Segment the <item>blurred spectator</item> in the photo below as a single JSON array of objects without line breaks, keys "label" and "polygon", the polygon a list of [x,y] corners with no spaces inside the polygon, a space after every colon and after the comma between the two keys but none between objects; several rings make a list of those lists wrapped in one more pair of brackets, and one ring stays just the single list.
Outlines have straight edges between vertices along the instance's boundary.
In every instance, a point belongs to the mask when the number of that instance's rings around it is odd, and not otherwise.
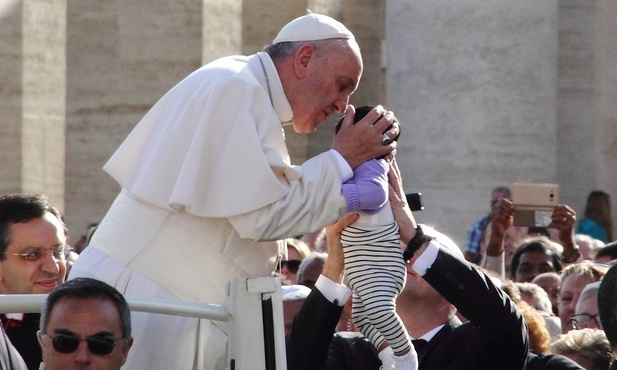
[{"label": "blurred spectator", "polygon": [[582,219],[580,220],[576,229],[576,234],[586,234],[605,243],[613,241],[612,216],[610,195],[600,190],[595,190],[588,195],[585,208]]},{"label": "blurred spectator", "polygon": [[551,344],[551,352],[565,356],[573,360],[587,370],[607,370],[610,366],[612,355],[611,348],[605,334],[602,330],[590,329],[584,329],[580,330],[574,330],[562,335]]},{"label": "blurred spectator", "polygon": [[595,255],[593,259],[595,263],[603,263],[607,264],[613,260],[617,259],[617,241],[612,241],[614,242],[609,243],[602,247],[596,250]]},{"label": "blurred spectator", "polygon": [[534,278],[531,282],[543,288],[547,293],[551,302],[552,308],[552,312],[556,315],[558,315],[559,295],[559,285],[561,277],[559,273],[553,272],[548,272],[540,274]]},{"label": "blurred spectator", "polygon": [[281,273],[284,277],[283,282],[286,285],[294,285],[298,283],[297,276],[298,270],[303,259],[309,255],[311,251],[306,243],[299,239],[289,238],[285,240],[287,248],[287,254],[281,262]]},{"label": "blurred spectator", "polygon": [[591,260],[594,256],[597,250],[604,246],[605,243],[588,235],[584,234],[574,234],[574,240],[578,247],[581,254],[581,259],[586,259]]},{"label": "blurred spectator", "polygon": [[563,267],[560,253],[556,249],[551,241],[545,237],[538,237],[529,239],[518,246],[512,258],[511,269],[511,279],[516,282],[530,282],[541,273],[552,272],[560,273]]},{"label": "blurred spectator", "polygon": [[[468,231],[467,242],[464,253],[466,260],[479,264],[484,253],[481,249],[481,245],[488,225],[490,221],[491,213],[490,212],[473,223]],[[501,199],[511,199],[511,191],[509,187],[503,186],[498,186],[493,189],[491,193],[490,209]]]},{"label": "blurred spectator", "polygon": [[307,244],[312,251],[325,252],[327,251],[326,238],[326,229],[322,228],[314,232],[303,235],[301,239],[303,241]]},{"label": "blurred spectator", "polygon": [[529,334],[529,351],[535,354],[545,354],[550,353],[550,349],[551,337],[543,319],[539,312],[523,300],[516,302],[516,305],[521,312],[526,322]]},{"label": "blurred spectator", "polygon": [[547,330],[552,339],[562,333],[560,319],[553,314],[551,302],[547,292],[541,287],[533,283],[514,283],[519,290],[522,300],[526,302],[537,311],[544,321]]},{"label": "blurred spectator", "polygon": [[601,280],[607,271],[606,267],[597,265],[585,259],[584,261],[567,266],[561,273],[560,291],[559,314],[562,326],[562,332],[566,333],[573,329],[570,317],[575,314],[575,309],[582,291],[589,284]]},{"label": "blurred spectator", "polygon": [[298,270],[297,278],[298,284],[304,285],[310,288],[312,288],[320,275],[328,257],[328,254],[324,252],[318,252],[312,251],[308,256],[304,258]]},{"label": "blurred spectator", "polygon": [[87,228],[78,241],[73,244],[72,247],[73,252],[80,254],[88,245],[92,236],[94,233],[98,225],[98,223],[90,223]]}]

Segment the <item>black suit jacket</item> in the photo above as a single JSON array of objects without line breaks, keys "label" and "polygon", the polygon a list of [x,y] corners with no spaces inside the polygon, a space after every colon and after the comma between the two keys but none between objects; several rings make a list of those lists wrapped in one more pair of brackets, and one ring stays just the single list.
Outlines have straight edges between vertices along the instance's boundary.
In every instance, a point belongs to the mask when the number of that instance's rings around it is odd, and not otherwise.
[{"label": "black suit jacket", "polygon": [[528,357],[527,366],[526,370],[585,370],[584,368],[574,361],[567,357],[561,355],[555,354],[537,355],[530,353]]},{"label": "black suit jacket", "polygon": [[286,345],[287,365],[289,370],[316,370],[321,369],[328,355],[329,346],[334,332],[342,311],[343,307],[329,302],[317,288],[313,288],[293,320],[292,327],[286,338]]},{"label": "black suit jacket", "polygon": [[[484,370],[522,370],[525,366],[528,350],[528,337],[526,325],[521,314],[507,295],[495,286],[488,277],[474,268],[469,263],[450,254],[446,249],[442,248],[432,266],[424,276],[425,280],[460,311],[470,321],[464,324],[453,318],[440,330],[419,354],[419,368],[429,370]],[[381,364],[377,356],[377,352],[367,340],[355,334],[340,333],[334,336],[327,358],[324,369],[331,370],[378,370]],[[293,339],[300,341],[293,344],[297,348],[302,348],[307,355],[316,356],[315,364],[319,365],[321,353],[309,343],[303,340],[305,336],[299,335]],[[319,305],[303,305],[300,312],[306,309],[305,313],[319,309],[327,300]],[[289,370],[302,369],[298,364],[288,357]],[[301,320],[310,320],[310,315],[305,315]]]},{"label": "black suit jacket", "polygon": [[[340,332],[335,334],[331,344],[329,354],[324,369],[331,370],[345,369],[376,370],[381,366],[377,351],[370,341],[357,332]],[[460,344],[465,342],[466,330],[453,331],[462,325],[458,318],[452,317],[435,335],[418,354],[420,364],[429,363],[440,368],[456,369],[461,368],[461,360],[466,358],[465,353],[467,346]],[[438,349],[444,347],[451,347],[446,357],[439,358],[443,354]]]}]

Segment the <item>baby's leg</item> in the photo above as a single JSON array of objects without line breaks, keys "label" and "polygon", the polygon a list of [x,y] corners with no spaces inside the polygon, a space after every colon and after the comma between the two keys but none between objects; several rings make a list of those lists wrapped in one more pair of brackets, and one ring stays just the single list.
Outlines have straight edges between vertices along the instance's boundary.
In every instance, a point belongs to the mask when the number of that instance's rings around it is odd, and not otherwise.
[{"label": "baby's leg", "polygon": [[361,298],[354,290],[352,305],[352,319],[356,327],[366,338],[370,340],[378,351],[381,350],[387,346],[386,340],[376,328],[372,325],[367,316],[366,308],[363,303]]},{"label": "baby's leg", "polygon": [[384,339],[393,350],[395,354],[404,354],[413,350],[407,333],[402,322],[396,313],[396,298],[404,286],[406,277],[406,269],[399,243],[398,225],[394,224],[375,227],[361,227],[357,225],[344,229],[341,238],[344,248],[346,274],[350,285],[356,296],[353,302],[352,313],[355,324],[366,337],[381,351]]},{"label": "baby's leg", "polygon": [[374,269],[368,278],[355,286],[354,290],[361,298],[364,308],[363,314],[367,317],[371,327],[375,327],[368,330],[366,336],[377,345],[373,340],[380,338],[373,331],[381,334],[392,348],[395,354],[403,354],[407,352],[411,349],[411,343],[403,323],[396,312],[396,298],[398,294],[400,285],[390,274],[376,274]]}]

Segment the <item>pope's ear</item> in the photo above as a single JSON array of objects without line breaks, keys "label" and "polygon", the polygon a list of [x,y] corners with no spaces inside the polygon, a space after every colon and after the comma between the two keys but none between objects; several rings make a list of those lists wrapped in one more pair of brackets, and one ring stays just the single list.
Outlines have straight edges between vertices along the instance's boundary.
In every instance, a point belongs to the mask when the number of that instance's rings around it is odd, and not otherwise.
[{"label": "pope's ear", "polygon": [[309,44],[305,44],[298,49],[295,54],[294,59],[294,72],[298,78],[304,78],[306,75],[309,68],[314,61],[316,57],[315,52],[315,48]]}]

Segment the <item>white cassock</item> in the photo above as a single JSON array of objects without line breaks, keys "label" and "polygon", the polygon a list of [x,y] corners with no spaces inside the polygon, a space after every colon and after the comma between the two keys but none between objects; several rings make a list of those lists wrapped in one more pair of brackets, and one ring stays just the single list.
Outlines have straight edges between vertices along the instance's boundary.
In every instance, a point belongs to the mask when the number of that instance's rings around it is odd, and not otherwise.
[{"label": "white cassock", "polygon": [[[227,281],[237,276],[268,276],[273,270],[272,258],[279,251],[277,240],[318,230],[347,213],[347,205],[341,191],[341,184],[352,176],[351,170],[338,153],[332,150],[319,155],[298,166],[291,166],[281,123],[292,119],[292,111],[271,58],[266,53],[222,58],[195,71],[164,95],[145,116],[103,168],[124,188],[96,230],[89,246],[80,256],[71,270],[70,278],[88,276],[106,281],[127,295],[150,296],[225,305]],[[226,323],[154,314],[133,313],[133,335],[135,339],[124,369],[209,369],[220,369],[225,365]]]}]

